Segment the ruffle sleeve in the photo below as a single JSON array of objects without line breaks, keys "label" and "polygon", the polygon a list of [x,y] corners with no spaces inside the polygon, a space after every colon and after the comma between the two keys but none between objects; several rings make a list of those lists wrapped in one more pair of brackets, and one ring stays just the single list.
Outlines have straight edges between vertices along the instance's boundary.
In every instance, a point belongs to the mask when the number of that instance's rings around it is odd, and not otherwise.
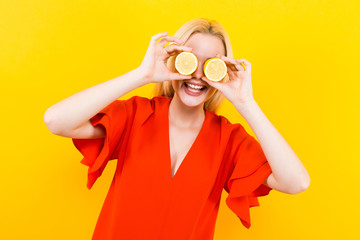
[{"label": "ruffle sleeve", "polygon": [[273,189],[263,184],[263,183],[272,172],[272,171],[259,142],[252,136],[247,134],[247,136],[239,143],[234,145],[235,149],[233,154],[234,158],[232,171],[229,178],[224,187],[224,188],[229,194],[226,199],[227,206],[237,215],[244,226],[249,229],[251,225],[250,216],[250,207],[259,206],[258,197],[267,195]]},{"label": "ruffle sleeve", "polygon": [[79,162],[89,167],[88,169],[87,188],[91,189],[98,177],[100,177],[109,160],[116,159],[118,158],[120,146],[119,144],[124,141],[124,138],[131,116],[128,112],[127,107],[127,102],[130,100],[115,100],[90,119],[91,123],[94,127],[99,125],[105,128],[106,133],[104,137],[91,139],[84,139],[72,138],[73,143],[83,156],[83,159]]}]

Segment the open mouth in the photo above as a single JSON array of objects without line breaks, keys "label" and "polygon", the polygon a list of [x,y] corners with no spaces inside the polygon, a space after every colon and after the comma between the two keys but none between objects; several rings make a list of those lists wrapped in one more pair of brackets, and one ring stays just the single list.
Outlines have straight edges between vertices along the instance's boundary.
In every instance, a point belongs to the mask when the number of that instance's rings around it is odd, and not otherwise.
[{"label": "open mouth", "polygon": [[196,93],[198,93],[204,91],[207,87],[205,86],[201,86],[203,87],[196,85],[195,85],[188,83],[184,82],[185,87],[190,91]]}]

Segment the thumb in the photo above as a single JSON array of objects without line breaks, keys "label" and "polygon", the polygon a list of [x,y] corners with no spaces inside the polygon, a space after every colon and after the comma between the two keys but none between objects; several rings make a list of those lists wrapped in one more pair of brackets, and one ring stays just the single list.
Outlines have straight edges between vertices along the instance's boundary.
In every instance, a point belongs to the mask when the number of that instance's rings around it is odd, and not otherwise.
[{"label": "thumb", "polygon": [[219,90],[220,92],[222,89],[222,84],[217,82],[212,81],[208,79],[204,76],[205,77],[200,78],[209,84],[211,86]]},{"label": "thumb", "polygon": [[170,76],[170,80],[187,80],[192,78],[192,76],[190,75],[183,75],[179,73],[172,73]]}]

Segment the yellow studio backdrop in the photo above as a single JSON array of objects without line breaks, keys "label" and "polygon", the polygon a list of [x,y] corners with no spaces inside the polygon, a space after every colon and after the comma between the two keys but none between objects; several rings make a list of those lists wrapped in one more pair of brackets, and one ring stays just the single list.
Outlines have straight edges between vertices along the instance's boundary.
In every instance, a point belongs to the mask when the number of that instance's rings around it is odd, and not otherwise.
[{"label": "yellow studio backdrop", "polygon": [[[264,113],[297,154],[310,174],[311,184],[305,192],[295,195],[273,191],[267,196],[259,199],[260,207],[250,208],[252,225],[249,230],[243,227],[239,219],[225,204],[227,193],[223,191],[215,232],[215,239],[359,239],[359,208],[360,132],[359,121],[360,101],[358,96],[359,86],[360,31],[359,4],[358,0],[318,1],[273,0],[239,1],[178,0],[168,1],[91,1],[57,0],[27,1],[1,0],[0,5],[0,55],[2,151],[0,180],[1,186],[1,217],[0,239],[90,239],[116,167],[116,161],[110,161],[102,175],[90,191],[86,188],[87,167],[80,163],[82,156],[73,145],[71,139],[54,135],[47,129],[43,119],[45,110],[52,105],[84,89],[119,76],[139,66],[144,56],[152,35],[167,31],[171,37],[183,23],[195,18],[203,17],[217,20],[225,27],[232,43],[235,58],[245,58],[252,63],[252,80],[254,97]],[[227,99],[223,104],[219,114],[226,116],[232,123],[241,123],[250,134],[254,135],[250,127]],[[124,95],[119,99],[127,99],[134,95],[150,97],[154,84],[149,84]]]}]

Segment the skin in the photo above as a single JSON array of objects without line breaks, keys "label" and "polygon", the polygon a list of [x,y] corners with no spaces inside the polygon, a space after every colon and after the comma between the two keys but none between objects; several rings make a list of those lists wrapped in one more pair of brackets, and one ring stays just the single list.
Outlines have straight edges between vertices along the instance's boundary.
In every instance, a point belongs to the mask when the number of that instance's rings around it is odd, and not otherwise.
[{"label": "skin", "polygon": [[204,77],[202,79],[215,88],[222,92],[227,99],[231,102],[239,113],[247,122],[256,136],[260,144],[273,172],[267,177],[263,183],[271,188],[280,192],[291,194],[297,194],[306,190],[310,184],[310,177],[301,161],[291,147],[272,124],[262,111],[260,107],[253,97],[251,74],[251,63],[245,59],[234,59],[220,55],[216,56],[224,60],[228,67],[228,73],[230,78],[230,82],[224,83],[214,82],[210,81]]},{"label": "skin", "polygon": [[[213,89],[208,88],[209,92],[199,97],[190,96],[185,93],[183,83],[190,80],[193,81],[205,82],[213,88],[218,90],[232,103],[239,113],[247,122],[253,131],[261,146],[273,172],[262,182],[275,190],[290,194],[296,194],[304,191],[310,186],[310,177],[303,164],[289,145],[265,115],[253,97],[251,74],[251,65],[249,61],[245,59],[235,59],[224,56],[223,46],[215,36],[211,36],[201,33],[191,36],[186,43],[174,37],[167,36],[166,32],[153,35],[150,45],[143,61],[139,68],[139,73],[143,73],[144,83],[167,81],[171,80],[175,90],[175,94],[170,104],[169,115],[171,146],[172,156],[175,170],[180,164],[185,153],[189,149],[190,143],[183,149],[175,149],[180,143],[191,142],[195,139],[204,120],[204,115],[203,105],[207,99],[211,96]],[[181,52],[182,51],[192,51],[199,59],[199,66],[197,71],[190,76],[183,76],[178,73],[174,73],[168,70],[165,64],[167,58]],[[203,63],[208,58],[215,56],[224,60],[228,67],[228,73],[230,81],[225,83],[217,82],[213,82],[204,77],[202,71]],[[178,46],[174,45],[163,47],[168,41],[177,42]],[[158,44],[155,42],[162,37]]]},{"label": "skin", "polygon": [[[105,130],[99,126],[93,127],[89,119],[94,115],[124,94],[149,83],[156,83],[164,81],[172,81],[176,93],[170,104],[169,111],[170,139],[172,158],[172,173],[176,171],[197,135],[203,123],[205,115],[203,107],[207,99],[218,89],[234,106],[238,112],[247,122],[256,136],[273,171],[263,183],[278,191],[291,194],[296,194],[306,190],[310,183],[310,178],[303,164],[289,145],[265,115],[253,97],[250,62],[245,59],[235,59],[224,56],[223,46],[217,37],[204,34],[193,34],[186,43],[174,37],[170,36],[166,32],[153,35],[143,61],[139,67],[123,75],[79,92],[51,106],[44,115],[44,121],[52,133],[65,137],[78,138],[97,138],[105,136]],[[166,67],[166,62],[169,57],[177,54],[183,51],[191,51],[199,58],[199,67],[192,75],[186,76],[172,72]],[[228,73],[230,81],[225,83],[209,81],[203,74],[202,69],[204,62],[207,58],[215,56],[224,60],[228,67]],[[190,80],[207,84],[208,88],[206,93],[199,97],[190,96],[185,93],[183,83]],[[164,47],[169,41],[178,43]]]},{"label": "skin", "polygon": [[191,52],[198,58],[198,67],[192,75],[190,80],[206,85],[206,88],[202,95],[198,96],[191,96],[186,93],[184,82],[188,82],[190,79],[182,80],[172,80],[172,85],[174,89],[175,93],[170,103],[169,110],[169,126],[170,140],[172,177],[176,174],[177,170],[194,142],[201,128],[205,118],[204,103],[218,90],[212,87],[200,78],[204,77],[203,66],[206,60],[220,53],[225,54],[225,49],[223,43],[218,37],[208,34],[196,33],[189,38],[184,45],[191,48]]},{"label": "skin", "polygon": [[188,39],[184,45],[191,48],[191,52],[198,58],[198,67],[192,75],[190,80],[197,82],[204,84],[207,88],[203,94],[199,96],[194,96],[188,95],[185,91],[185,87],[184,82],[188,82],[189,80],[172,80],[172,85],[174,89],[175,93],[170,105],[169,111],[170,113],[170,118],[174,124],[184,127],[201,126],[205,116],[204,109],[204,104],[217,90],[216,88],[212,87],[202,79],[204,76],[203,67],[206,60],[210,58],[214,57],[218,54],[225,54],[225,49],[221,40],[217,37],[209,34],[195,33]]}]

